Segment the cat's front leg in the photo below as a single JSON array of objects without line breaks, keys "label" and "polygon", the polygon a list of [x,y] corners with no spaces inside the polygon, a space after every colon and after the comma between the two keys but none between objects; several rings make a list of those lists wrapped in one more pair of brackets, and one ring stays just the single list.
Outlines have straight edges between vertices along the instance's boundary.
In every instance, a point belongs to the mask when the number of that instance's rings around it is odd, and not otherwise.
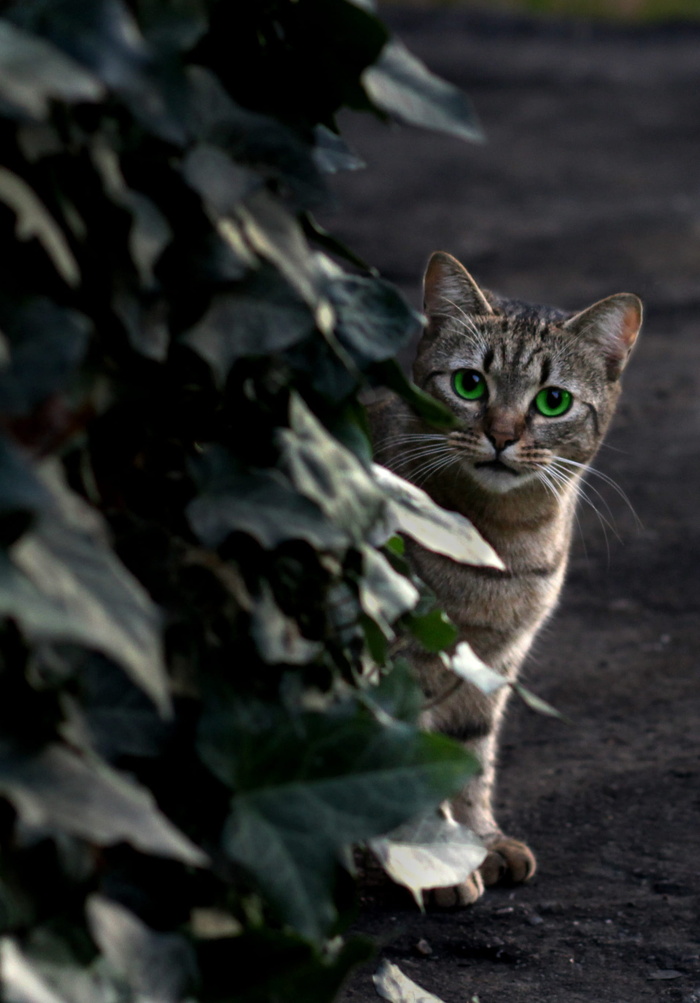
[{"label": "cat's front leg", "polygon": [[495,779],[498,730],[497,725],[490,734],[481,739],[465,743],[482,765],[482,772],[473,778],[451,802],[452,817],[476,833],[488,848],[488,854],[479,870],[482,883],[486,887],[499,883],[519,884],[528,881],[536,872],[536,858],[526,843],[503,833],[493,814],[492,801]]},{"label": "cat's front leg", "polygon": [[503,833],[494,816],[492,802],[495,780],[498,739],[503,712],[510,690],[506,688],[487,696],[466,685],[459,697],[433,715],[430,726],[462,741],[466,749],[472,753],[482,768],[451,801],[447,809],[453,818],[478,835],[489,851],[478,872],[471,875],[458,887],[433,890],[433,902],[442,907],[469,905],[482,895],[485,887],[498,883],[521,883],[529,880],[536,871],[536,858],[526,844]]}]

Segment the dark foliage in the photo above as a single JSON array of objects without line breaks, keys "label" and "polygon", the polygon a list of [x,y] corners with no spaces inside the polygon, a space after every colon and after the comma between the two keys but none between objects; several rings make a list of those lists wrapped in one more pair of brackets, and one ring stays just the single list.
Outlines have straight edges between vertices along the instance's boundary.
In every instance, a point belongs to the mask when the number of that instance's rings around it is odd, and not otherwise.
[{"label": "dark foliage", "polygon": [[435,649],[453,640],[444,619],[416,607],[418,593],[386,543],[397,527],[396,508],[372,474],[359,391],[383,383],[397,387],[439,421],[435,406],[408,387],[392,359],[420,321],[390,284],[340,268],[341,250],[311,216],[328,197],[323,173],[356,164],[336,131],[335,114],[344,105],[473,137],[477,131],[463,96],[431,75],[394,40],[366,2],[352,0],[18,0],[3,4],[0,19],[0,419],[0,921],[3,997],[15,1001],[152,1000],[329,1001],[348,968],[368,953],[364,942],[335,940],[352,914],[349,845],[386,832],[455,789],[473,767],[456,745],[417,730],[418,695],[408,672],[388,656],[389,641],[408,628]]}]

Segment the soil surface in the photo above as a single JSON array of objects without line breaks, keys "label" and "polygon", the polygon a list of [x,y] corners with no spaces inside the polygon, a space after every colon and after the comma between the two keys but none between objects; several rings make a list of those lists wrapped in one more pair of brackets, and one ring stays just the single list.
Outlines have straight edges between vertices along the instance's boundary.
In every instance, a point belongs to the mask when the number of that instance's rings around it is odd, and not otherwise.
[{"label": "soil surface", "polygon": [[[638,515],[597,477],[590,478],[588,492],[601,515],[584,506],[562,603],[527,664],[526,683],[574,722],[569,725],[534,713],[513,700],[504,734],[498,799],[502,824],[512,835],[525,837],[538,855],[539,871],[529,886],[492,890],[470,910],[422,915],[402,892],[367,888],[358,925],[384,943],[383,955],[446,1003],[479,1003],[700,1001],[700,655],[700,54],[699,28],[619,29],[480,16],[454,10],[433,12],[391,8],[385,14],[412,50],[470,94],[488,136],[485,146],[352,118],[345,129],[370,169],[336,179],[342,207],[331,225],[418,306],[420,276],[430,251],[444,248],[459,257],[482,283],[510,296],[579,309],[612,292],[636,291],[648,306],[644,332],[626,375],[623,401],[597,466],[620,486]],[[370,971],[361,971],[343,992],[343,1003],[376,1001]]]}]

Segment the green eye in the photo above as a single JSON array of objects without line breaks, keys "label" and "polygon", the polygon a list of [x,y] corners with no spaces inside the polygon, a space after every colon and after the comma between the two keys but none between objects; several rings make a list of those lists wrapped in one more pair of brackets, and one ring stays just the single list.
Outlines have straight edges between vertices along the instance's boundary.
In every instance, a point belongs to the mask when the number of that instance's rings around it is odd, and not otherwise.
[{"label": "green eye", "polygon": [[477,400],[483,398],[486,393],[486,383],[483,375],[476,370],[466,369],[461,369],[454,372],[452,382],[455,393],[460,397],[467,400]]},{"label": "green eye", "polygon": [[570,409],[573,400],[572,395],[569,391],[553,387],[549,387],[542,390],[536,395],[534,403],[536,408],[542,416],[551,417],[556,417],[564,414]]}]

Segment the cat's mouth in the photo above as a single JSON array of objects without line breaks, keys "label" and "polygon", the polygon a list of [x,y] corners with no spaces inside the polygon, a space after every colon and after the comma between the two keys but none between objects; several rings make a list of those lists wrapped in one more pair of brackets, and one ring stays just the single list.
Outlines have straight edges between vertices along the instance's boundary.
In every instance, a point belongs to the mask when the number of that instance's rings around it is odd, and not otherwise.
[{"label": "cat's mouth", "polygon": [[514,476],[519,476],[519,472],[515,470],[511,467],[504,463],[499,459],[496,459],[488,461],[482,461],[474,463],[475,468],[492,470],[492,471],[505,473]]}]

